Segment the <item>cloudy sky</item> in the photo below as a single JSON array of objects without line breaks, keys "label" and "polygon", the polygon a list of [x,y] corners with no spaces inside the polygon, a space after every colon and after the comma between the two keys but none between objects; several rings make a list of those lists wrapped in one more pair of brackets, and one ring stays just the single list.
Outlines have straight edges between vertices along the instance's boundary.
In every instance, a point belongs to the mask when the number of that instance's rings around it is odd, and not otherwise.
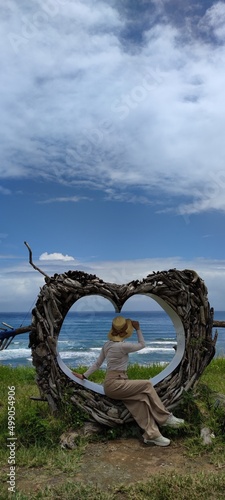
[{"label": "cloudy sky", "polygon": [[177,267],[195,269],[207,283],[211,305],[216,309],[225,310],[225,139],[225,2],[208,0],[183,2],[176,0],[85,0],[6,0],[1,8],[0,30],[1,44],[1,70],[0,89],[1,111],[0,135],[1,139],[0,184],[1,215],[0,228],[0,311],[27,311],[35,302],[40,288],[44,283],[43,276],[30,266],[24,241],[28,242],[33,251],[33,259],[36,265],[49,275],[71,269],[78,269],[93,273],[107,281],[125,283],[135,278],[141,279],[151,272]]}]

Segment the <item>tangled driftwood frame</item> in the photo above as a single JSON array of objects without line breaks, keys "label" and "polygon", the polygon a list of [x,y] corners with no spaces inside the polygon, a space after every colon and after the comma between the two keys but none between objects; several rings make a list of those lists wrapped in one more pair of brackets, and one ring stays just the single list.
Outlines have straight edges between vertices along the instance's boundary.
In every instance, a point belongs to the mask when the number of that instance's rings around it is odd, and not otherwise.
[{"label": "tangled driftwood frame", "polygon": [[64,400],[66,394],[74,405],[86,411],[95,421],[110,426],[132,421],[132,416],[122,403],[108,398],[104,394],[103,386],[87,381],[78,380],[63,362],[57,350],[57,341],[65,316],[76,301],[85,296],[98,295],[111,301],[117,312],[121,311],[122,307],[129,298],[138,294],[144,294],[156,300],[169,315],[173,321],[177,336],[177,347],[175,355],[171,363],[156,377],[151,380],[164,403],[168,409],[175,408],[182,396],[183,392],[191,389],[215,354],[216,335],[212,339],[213,315],[213,310],[210,306],[207,296],[207,289],[202,279],[192,270],[173,270],[149,274],[146,278],[121,285],[105,282],[94,275],[90,275],[80,271],[72,271],[51,277],[45,276],[46,284],[42,287],[35,306],[32,312],[32,331],[30,335],[30,346],[32,350],[33,363],[36,368],[38,385],[42,396],[46,398],[54,412]]}]

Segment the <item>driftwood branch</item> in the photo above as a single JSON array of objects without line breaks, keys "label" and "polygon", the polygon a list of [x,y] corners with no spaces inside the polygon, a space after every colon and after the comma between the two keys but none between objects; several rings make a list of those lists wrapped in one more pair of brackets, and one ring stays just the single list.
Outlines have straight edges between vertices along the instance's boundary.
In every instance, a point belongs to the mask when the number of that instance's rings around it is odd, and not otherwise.
[{"label": "driftwood branch", "polygon": [[0,351],[6,349],[10,344],[16,335],[24,333],[28,333],[31,332],[32,328],[32,325],[27,325],[29,326],[22,327],[15,329],[4,323],[1,324],[6,325],[10,328],[10,330],[3,328],[0,327],[0,330],[4,330],[2,331],[0,331]]},{"label": "driftwood branch", "polygon": [[213,326],[218,328],[222,327],[220,328],[225,328],[225,321],[215,321],[217,320],[213,321]]},{"label": "driftwood branch", "polygon": [[29,262],[34,269],[38,271],[46,277],[49,278],[49,276],[43,271],[34,264],[32,258],[32,251],[30,247],[26,241],[24,243],[27,248],[28,248],[29,254]]},{"label": "driftwood branch", "polygon": [[[2,336],[2,338],[5,334],[5,337],[8,333],[8,336],[13,335],[15,336],[19,334],[28,333],[32,330],[32,325],[27,325],[27,326],[16,328],[17,329],[12,328],[11,330],[7,330],[3,329],[3,332],[0,332],[0,336]],[[1,327],[0,330],[2,329]]]}]

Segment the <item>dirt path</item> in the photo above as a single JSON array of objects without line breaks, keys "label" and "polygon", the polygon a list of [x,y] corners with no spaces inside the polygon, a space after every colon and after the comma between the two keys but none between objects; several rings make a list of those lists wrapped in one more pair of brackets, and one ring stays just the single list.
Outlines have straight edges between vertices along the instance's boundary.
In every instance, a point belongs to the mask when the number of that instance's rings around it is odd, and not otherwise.
[{"label": "dirt path", "polygon": [[185,455],[185,450],[181,443],[177,442],[172,443],[169,447],[163,448],[156,446],[146,446],[136,439],[120,439],[115,441],[98,444],[93,443],[88,446],[85,453],[80,470],[76,476],[76,481],[78,481],[92,484],[96,484],[103,489],[113,485],[123,483],[130,484],[139,481],[147,480],[151,475],[160,474],[166,471],[181,473],[185,472],[194,473],[205,470],[210,471],[216,470],[214,466],[210,464],[207,458],[198,457],[194,459],[188,459]]},{"label": "dirt path", "polygon": [[[187,458],[184,447],[181,440],[173,441],[169,447],[163,448],[155,446],[147,446],[135,438],[128,439],[120,439],[99,443],[89,443],[85,449],[78,472],[75,472],[70,481],[78,482],[97,486],[102,490],[106,490],[111,486],[122,484],[129,484],[147,480],[152,475],[161,474],[166,472],[177,473],[188,473],[192,474],[202,471],[209,472],[218,471],[217,467],[210,463],[210,458],[204,457]],[[29,468],[29,481],[27,475],[27,470],[20,470],[20,478],[18,478],[18,488],[25,493],[31,491],[36,492],[48,485],[49,486],[62,484],[66,479],[65,474],[58,470],[54,476],[43,468]]]}]

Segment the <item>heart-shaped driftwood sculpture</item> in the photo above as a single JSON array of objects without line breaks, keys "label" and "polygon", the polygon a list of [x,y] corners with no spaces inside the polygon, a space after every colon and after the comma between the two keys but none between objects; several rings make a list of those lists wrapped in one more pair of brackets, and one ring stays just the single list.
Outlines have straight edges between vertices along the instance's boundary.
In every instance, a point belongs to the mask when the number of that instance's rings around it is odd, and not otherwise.
[{"label": "heart-shaped driftwood sculpture", "polygon": [[146,278],[121,285],[105,282],[94,275],[90,275],[80,271],[69,271],[63,274],[45,278],[46,284],[42,287],[35,306],[32,312],[32,331],[30,335],[30,346],[32,350],[33,363],[36,368],[38,385],[42,396],[46,398],[54,412],[69,394],[72,403],[76,406],[83,409],[97,422],[110,426],[132,421],[132,417],[122,402],[112,400],[104,395],[103,386],[91,382],[78,380],[63,362],[57,350],[57,342],[61,327],[65,317],[73,304],[79,299],[85,296],[98,295],[110,300],[117,312],[121,311],[124,304],[130,297],[139,294],[148,296],[156,300],[167,313],[173,322],[177,337],[177,348],[173,360],[160,374],[151,380],[166,407],[170,410],[176,406],[182,397],[183,392],[191,389],[215,354],[216,335],[212,339],[213,315],[213,310],[210,306],[207,296],[207,289],[202,279],[192,270],[173,270],[149,274]]}]

